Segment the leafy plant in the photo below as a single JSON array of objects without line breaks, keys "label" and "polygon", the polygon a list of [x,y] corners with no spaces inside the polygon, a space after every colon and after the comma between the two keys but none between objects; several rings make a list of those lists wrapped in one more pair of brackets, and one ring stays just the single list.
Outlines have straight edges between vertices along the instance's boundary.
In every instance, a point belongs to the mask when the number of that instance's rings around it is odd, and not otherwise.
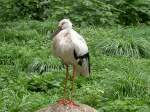
[{"label": "leafy plant", "polygon": [[[150,111],[150,79],[150,58],[149,51],[150,37],[149,39],[150,31],[149,26],[142,25],[144,26],[120,27],[98,27],[94,26],[86,27],[75,27],[75,29],[83,35],[87,42],[89,48],[91,60],[91,70],[92,68],[91,76],[87,78],[77,75],[74,86],[75,88],[73,99],[81,103],[85,103],[95,108],[100,112],[139,112],[143,111],[148,112]],[[0,62],[3,60],[7,61],[7,57],[8,58],[13,61],[12,65],[7,63],[5,64],[0,63],[0,111],[4,112],[8,111],[15,112],[19,111],[22,112],[33,112],[49,104],[56,103],[59,99],[63,97],[63,87],[65,76],[65,70],[56,70],[61,65],[61,61],[53,57],[51,49],[52,40],[51,40],[50,36],[56,26],[56,21],[47,21],[43,22],[35,21],[18,21],[16,22],[6,22],[0,23],[1,30],[0,31],[1,36],[0,40]],[[72,79],[71,76],[73,70],[69,69],[70,76],[67,85],[67,90],[69,94]],[[106,49],[101,49],[107,45],[111,46],[107,46],[112,52],[107,52],[109,57],[105,54],[106,52],[99,52]],[[56,69],[54,70],[42,69],[48,67],[53,67],[49,65],[55,65]],[[120,55],[120,48],[124,49],[130,51],[130,53],[125,52]],[[117,47],[112,47],[113,43],[115,43]],[[138,50],[139,52],[135,54],[135,50]],[[42,74],[39,74],[41,70],[43,70]],[[1,41],[5,38],[6,37],[5,41]],[[115,54],[114,54],[116,50],[118,52]],[[118,47],[119,45],[123,45],[120,47]],[[128,58],[132,56],[132,58]],[[19,37],[15,36],[18,35]]]},{"label": "leafy plant", "polygon": [[146,40],[145,39],[138,37],[140,38],[132,37],[134,35],[128,35],[124,34],[127,32],[121,32],[123,31],[119,32],[119,34],[114,35],[113,34],[111,38],[106,39],[102,39],[102,41],[101,42],[97,44],[96,48],[99,49],[100,47],[101,52],[104,54],[114,56],[123,56],[139,58],[146,58],[150,57],[150,51],[149,53],[150,49],[149,50],[150,43]]},{"label": "leafy plant", "polygon": [[118,18],[121,24],[128,25],[132,25],[130,24],[136,25],[140,23],[145,23],[149,21],[150,21],[150,9],[149,11],[150,7],[150,1],[148,0],[113,0],[106,2],[114,5],[113,6],[119,10],[120,10],[120,14],[119,14]]}]

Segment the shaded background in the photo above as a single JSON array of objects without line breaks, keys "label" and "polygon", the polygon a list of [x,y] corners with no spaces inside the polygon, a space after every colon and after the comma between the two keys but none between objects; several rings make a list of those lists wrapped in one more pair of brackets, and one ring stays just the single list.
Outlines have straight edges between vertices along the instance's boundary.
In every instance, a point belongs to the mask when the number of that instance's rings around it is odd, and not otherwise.
[{"label": "shaded background", "polygon": [[[74,29],[82,35],[86,41],[89,48],[91,60],[91,77],[89,78],[78,76],[75,82],[74,100],[86,104],[95,108],[100,112],[150,112],[150,25],[150,0],[46,0],[0,0],[0,112],[33,112],[47,105],[54,103],[63,96],[63,87],[65,76],[65,68],[59,59],[53,56],[52,49],[52,39],[51,35],[55,30],[60,19],[65,18],[70,18],[75,25]],[[71,83],[71,78],[67,85],[67,95],[70,96],[69,92]],[[71,66],[68,72],[72,73]]]},{"label": "shaded background", "polygon": [[111,25],[116,24],[131,25],[131,24],[135,25],[141,23],[146,23],[148,24],[150,20],[150,1],[148,0],[1,0],[0,3],[0,20],[3,21],[11,20],[15,21],[18,19],[31,19],[43,21],[44,20],[50,19],[59,20],[66,17],[71,19],[72,21],[77,23],[81,25],[87,24],[96,25]]}]

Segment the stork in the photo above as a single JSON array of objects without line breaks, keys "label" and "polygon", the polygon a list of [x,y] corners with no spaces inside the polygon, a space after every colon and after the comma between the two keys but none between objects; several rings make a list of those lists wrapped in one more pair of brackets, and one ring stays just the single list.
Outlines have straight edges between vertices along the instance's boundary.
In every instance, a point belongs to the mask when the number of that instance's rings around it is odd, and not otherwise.
[{"label": "stork", "polygon": [[[67,81],[69,77],[69,68],[68,68],[70,64],[73,65],[73,72],[71,88],[71,95],[73,94],[74,86],[74,81],[76,77],[76,74],[79,73],[84,76],[88,77],[90,74],[90,66],[89,53],[88,48],[86,42],[82,36],[78,34],[75,30],[72,29],[72,24],[70,20],[68,19],[64,19],[60,21],[58,25],[58,29],[53,35],[53,51],[55,56],[61,58],[64,63],[66,67],[66,78],[64,82],[64,98],[66,95],[66,87]],[[58,102],[61,102],[62,104],[66,104],[67,100],[62,100]]]}]

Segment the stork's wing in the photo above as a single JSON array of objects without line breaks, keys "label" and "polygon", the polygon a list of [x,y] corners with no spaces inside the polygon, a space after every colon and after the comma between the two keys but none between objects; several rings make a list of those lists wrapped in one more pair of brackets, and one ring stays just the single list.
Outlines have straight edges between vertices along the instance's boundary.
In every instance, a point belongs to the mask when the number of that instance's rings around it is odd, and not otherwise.
[{"label": "stork's wing", "polygon": [[75,52],[76,50],[77,55],[83,55],[87,53],[88,53],[88,48],[86,42],[83,37],[76,32],[77,31],[72,30],[71,35],[74,46]]},{"label": "stork's wing", "polygon": [[84,38],[75,31],[76,35],[77,38],[81,41],[86,44],[86,42]]},{"label": "stork's wing", "polygon": [[77,32],[73,31],[72,34],[72,39],[74,46],[74,56],[77,61],[79,66],[78,67],[78,71],[82,74],[88,76],[90,73],[90,60],[88,48],[86,42],[83,37],[78,34]]}]

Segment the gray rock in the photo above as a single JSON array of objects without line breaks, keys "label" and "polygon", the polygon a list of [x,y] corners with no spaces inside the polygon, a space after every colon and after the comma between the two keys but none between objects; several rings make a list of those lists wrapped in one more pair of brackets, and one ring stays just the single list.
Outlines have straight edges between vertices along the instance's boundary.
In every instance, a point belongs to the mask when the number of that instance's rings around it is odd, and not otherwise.
[{"label": "gray rock", "polygon": [[78,104],[78,106],[76,107],[71,108],[70,106],[56,103],[57,104],[50,105],[47,107],[37,111],[35,112],[97,112],[95,109],[87,105],[83,104]]}]

